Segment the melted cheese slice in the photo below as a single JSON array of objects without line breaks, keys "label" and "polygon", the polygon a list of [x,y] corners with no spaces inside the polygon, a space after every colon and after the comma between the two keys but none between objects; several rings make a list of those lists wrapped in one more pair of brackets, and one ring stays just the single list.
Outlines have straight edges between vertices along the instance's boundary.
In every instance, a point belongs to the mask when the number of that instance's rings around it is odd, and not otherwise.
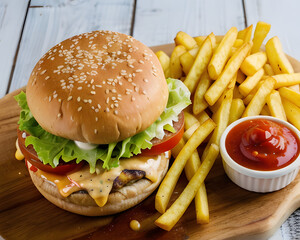
[{"label": "melted cheese slice", "polygon": [[94,199],[97,205],[101,207],[105,205],[108,199],[109,194],[113,186],[114,179],[119,176],[121,172],[125,169],[132,170],[141,170],[146,173],[145,177],[151,181],[155,183],[158,179],[159,175],[158,176],[161,161],[166,161],[167,157],[169,160],[169,152],[153,157],[145,156],[141,156],[137,155],[128,159],[121,159],[119,167],[108,170],[104,170],[101,166],[97,166],[96,173],[91,174],[90,170],[88,165],[86,165],[78,171],[71,173],[66,176],[49,173],[39,170],[38,169],[37,174],[43,178],[55,183],[59,191],[62,196],[66,197],[75,192],[81,190],[86,190],[90,196]]}]

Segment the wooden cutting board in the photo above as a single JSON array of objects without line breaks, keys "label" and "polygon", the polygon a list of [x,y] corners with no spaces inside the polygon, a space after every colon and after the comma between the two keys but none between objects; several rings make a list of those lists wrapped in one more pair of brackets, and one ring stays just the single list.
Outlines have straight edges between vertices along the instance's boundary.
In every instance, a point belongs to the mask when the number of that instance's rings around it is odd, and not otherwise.
[{"label": "wooden cutting board", "polygon": [[[210,212],[210,224],[200,225],[196,223],[194,206],[193,202],[181,219],[169,233],[165,231],[155,227],[143,232],[134,232],[129,228],[129,224],[132,219],[143,220],[151,218],[156,212],[154,208],[154,193],[142,203],[135,207],[118,215],[106,217],[89,217],[81,216],[67,212],[58,208],[43,198],[33,185],[23,161],[18,161],[14,159],[17,123],[20,109],[12,97],[21,91],[18,90],[0,99],[0,237],[7,239],[111,239],[201,239],[266,239],[271,236],[290,215],[294,211],[300,206],[300,175],[287,187],[277,192],[264,194],[254,193],[241,189],[229,180],[224,171],[220,159],[215,164],[206,181]],[[182,175],[173,194],[172,201],[176,199],[187,183],[186,178]],[[152,48],[156,51],[160,49],[170,53],[174,45],[170,44]],[[296,72],[300,72],[300,63],[295,60],[291,59]]]}]

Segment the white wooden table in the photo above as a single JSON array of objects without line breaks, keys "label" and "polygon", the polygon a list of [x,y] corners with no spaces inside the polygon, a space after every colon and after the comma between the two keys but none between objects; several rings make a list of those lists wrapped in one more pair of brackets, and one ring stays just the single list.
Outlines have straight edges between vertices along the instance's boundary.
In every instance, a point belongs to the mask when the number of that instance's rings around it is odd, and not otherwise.
[{"label": "white wooden table", "polygon": [[[85,32],[102,29],[117,31],[132,35],[139,40],[150,46],[168,43],[172,41],[176,33],[180,30],[184,31],[194,36],[207,34],[213,31],[217,35],[223,35],[232,25],[242,29],[261,20],[272,24],[269,36],[279,36],[285,51],[296,59],[300,59],[300,33],[299,29],[300,17],[300,1],[295,0],[186,0],[68,0],[0,0],[0,98],[6,94],[25,85],[34,66],[38,59],[51,47],[63,40],[74,35]],[[300,209],[288,219],[271,239],[300,239]]]}]

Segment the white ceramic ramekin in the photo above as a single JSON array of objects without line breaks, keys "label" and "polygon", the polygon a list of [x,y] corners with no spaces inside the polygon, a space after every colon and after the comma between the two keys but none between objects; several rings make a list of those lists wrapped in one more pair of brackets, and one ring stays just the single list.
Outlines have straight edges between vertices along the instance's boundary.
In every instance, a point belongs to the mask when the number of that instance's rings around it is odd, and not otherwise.
[{"label": "white ceramic ramekin", "polygon": [[220,150],[222,158],[223,164],[224,169],[229,178],[236,184],[241,187],[247,190],[257,192],[270,192],[278,190],[283,188],[293,181],[297,175],[299,170],[300,164],[300,153],[297,158],[297,159],[287,166],[278,170],[266,171],[253,170],[240,165],[231,158],[227,152],[225,145],[225,141],[228,134],[231,129],[240,123],[248,120],[255,119],[265,119],[280,123],[286,126],[297,135],[300,140],[300,134],[299,130],[292,125],[287,122],[273,117],[265,116],[255,116],[253,117],[248,117],[240,119],[234,122],[228,126],[224,132],[221,137],[220,144]]}]

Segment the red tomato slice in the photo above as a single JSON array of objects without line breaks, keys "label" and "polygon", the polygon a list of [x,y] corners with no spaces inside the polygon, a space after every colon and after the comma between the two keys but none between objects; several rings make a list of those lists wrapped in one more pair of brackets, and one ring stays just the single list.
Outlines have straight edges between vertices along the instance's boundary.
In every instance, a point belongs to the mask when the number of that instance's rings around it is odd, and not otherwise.
[{"label": "red tomato slice", "polygon": [[51,165],[47,164],[43,164],[39,159],[32,145],[29,145],[27,148],[25,145],[25,140],[22,136],[23,131],[22,133],[18,128],[18,142],[20,149],[26,160],[27,161],[31,163],[32,165],[41,170],[46,172],[58,174],[62,175],[67,173],[68,172],[74,171],[79,169],[83,166],[84,162],[80,162],[78,165],[75,160],[71,161],[67,163],[61,162],[57,167],[53,168]]},{"label": "red tomato slice", "polygon": [[178,117],[178,121],[174,122],[173,126],[176,131],[177,132],[173,133],[166,131],[166,133],[163,139],[160,139],[162,140],[156,138],[151,141],[153,145],[151,149],[146,149],[142,150],[142,154],[145,155],[158,155],[171,149],[176,146],[182,137],[184,132],[184,116],[182,111]]}]

